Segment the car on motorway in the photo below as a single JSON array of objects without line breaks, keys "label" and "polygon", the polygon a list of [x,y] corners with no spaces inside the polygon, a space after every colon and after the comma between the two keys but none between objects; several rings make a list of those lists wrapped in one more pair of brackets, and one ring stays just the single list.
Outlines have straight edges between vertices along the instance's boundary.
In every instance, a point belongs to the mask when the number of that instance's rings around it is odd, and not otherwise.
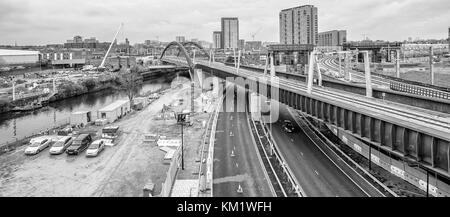
[{"label": "car on motorway", "polygon": [[73,142],[73,138],[69,136],[65,136],[60,139],[54,144],[52,146],[49,151],[51,155],[56,155],[64,153],[64,152]]},{"label": "car on motorway", "polygon": [[50,146],[51,140],[48,138],[43,137],[41,138],[36,138],[30,141],[31,145],[29,146],[25,149],[25,154],[28,155],[35,155],[42,151]]},{"label": "car on motorway", "polygon": [[86,157],[95,157],[99,155],[105,148],[105,142],[102,140],[96,140],[90,145],[86,152]]},{"label": "car on motorway", "polygon": [[88,134],[80,134],[72,143],[66,150],[66,153],[69,155],[77,155],[87,149],[92,141],[92,137]]},{"label": "car on motorway", "polygon": [[283,130],[288,133],[292,133],[295,132],[296,129],[295,128],[291,121],[287,120],[286,119],[283,123]]}]

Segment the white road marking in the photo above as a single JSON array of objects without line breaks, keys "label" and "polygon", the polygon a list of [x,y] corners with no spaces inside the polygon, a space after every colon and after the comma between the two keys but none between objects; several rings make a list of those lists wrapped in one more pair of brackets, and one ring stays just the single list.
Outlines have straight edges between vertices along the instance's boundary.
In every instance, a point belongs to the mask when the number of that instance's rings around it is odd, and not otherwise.
[{"label": "white road marking", "polygon": [[319,174],[317,170],[315,170],[315,172],[317,175],[318,177],[319,175]]}]

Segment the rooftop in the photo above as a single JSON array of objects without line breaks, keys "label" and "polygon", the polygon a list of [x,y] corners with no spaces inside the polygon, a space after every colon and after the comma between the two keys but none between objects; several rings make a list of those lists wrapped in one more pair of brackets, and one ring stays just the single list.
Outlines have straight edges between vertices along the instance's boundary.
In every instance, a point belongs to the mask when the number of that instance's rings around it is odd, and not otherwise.
[{"label": "rooftop", "polygon": [[0,49],[0,56],[12,56],[29,55],[39,55],[39,51],[22,50],[16,50]]},{"label": "rooftop", "polygon": [[113,103],[99,110],[100,112],[104,112],[113,111],[118,108],[127,103],[129,103],[129,100],[118,100]]}]

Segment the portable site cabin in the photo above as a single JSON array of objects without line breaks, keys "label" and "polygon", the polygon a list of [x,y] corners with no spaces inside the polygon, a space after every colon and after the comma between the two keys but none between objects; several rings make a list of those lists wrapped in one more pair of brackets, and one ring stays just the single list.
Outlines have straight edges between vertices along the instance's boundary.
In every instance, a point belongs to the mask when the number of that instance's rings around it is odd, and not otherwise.
[{"label": "portable site cabin", "polygon": [[98,111],[98,118],[100,119],[104,119],[108,120],[109,124],[114,122],[118,119],[121,118],[127,114],[131,110],[130,105],[130,101],[128,100],[119,100],[103,108]]},{"label": "portable site cabin", "polygon": [[135,104],[137,104],[142,103],[143,107],[146,107],[148,104],[148,99],[144,97],[138,97],[133,100]]},{"label": "portable site cabin", "polygon": [[78,111],[80,112],[75,112],[71,114],[70,119],[70,124],[73,125],[77,125],[81,124],[86,125],[92,121],[92,117],[91,112],[87,111]]},{"label": "portable site cabin", "polygon": [[134,99],[134,103],[133,108],[136,110],[141,110],[148,105],[148,101],[147,99],[142,97],[139,97]]}]

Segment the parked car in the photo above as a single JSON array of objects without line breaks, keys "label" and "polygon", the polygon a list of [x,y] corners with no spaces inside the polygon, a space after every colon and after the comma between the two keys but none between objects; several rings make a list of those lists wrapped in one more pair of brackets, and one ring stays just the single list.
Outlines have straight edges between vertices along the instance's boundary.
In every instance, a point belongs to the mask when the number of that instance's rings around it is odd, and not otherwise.
[{"label": "parked car", "polygon": [[64,136],[66,137],[63,137],[54,144],[50,149],[50,154],[55,155],[62,154],[73,142],[73,138],[69,136]]},{"label": "parked car", "polygon": [[102,140],[96,140],[98,141],[94,141],[89,147],[86,152],[86,157],[95,157],[99,155],[105,148],[105,142]]},{"label": "parked car", "polygon": [[287,120],[285,120],[283,124],[283,128],[285,132],[289,133],[293,133],[295,130],[295,128],[291,121]]},{"label": "parked car", "polygon": [[92,141],[92,137],[88,134],[82,134],[78,136],[67,149],[66,152],[69,155],[77,155],[87,149]]},{"label": "parked car", "polygon": [[43,150],[49,147],[51,140],[48,138],[36,138],[30,141],[31,145],[25,149],[25,154],[28,155],[33,155],[37,154]]}]

